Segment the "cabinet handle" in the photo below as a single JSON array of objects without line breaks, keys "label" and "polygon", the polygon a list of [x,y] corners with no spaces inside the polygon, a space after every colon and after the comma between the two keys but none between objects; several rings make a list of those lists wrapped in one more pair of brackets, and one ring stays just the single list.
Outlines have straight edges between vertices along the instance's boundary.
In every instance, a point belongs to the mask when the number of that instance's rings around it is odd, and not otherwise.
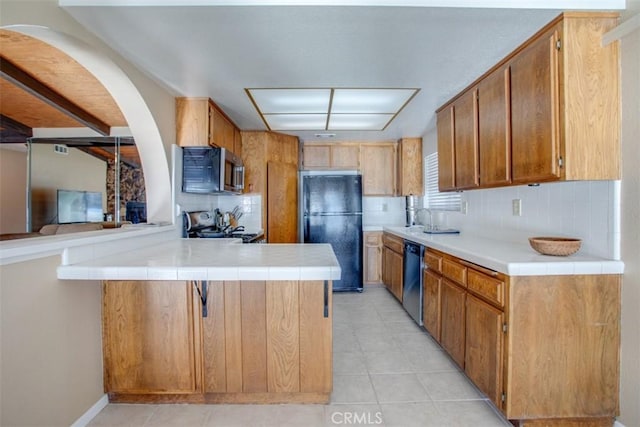
[{"label": "cabinet handle", "polygon": [[329,317],[328,298],[328,282],[326,279],[324,282],[324,310],[323,315],[324,319]]},{"label": "cabinet handle", "polygon": [[495,271],[486,268],[470,262],[463,260],[458,260],[460,263],[468,267],[479,271],[483,273],[494,277],[498,276],[499,273]]}]

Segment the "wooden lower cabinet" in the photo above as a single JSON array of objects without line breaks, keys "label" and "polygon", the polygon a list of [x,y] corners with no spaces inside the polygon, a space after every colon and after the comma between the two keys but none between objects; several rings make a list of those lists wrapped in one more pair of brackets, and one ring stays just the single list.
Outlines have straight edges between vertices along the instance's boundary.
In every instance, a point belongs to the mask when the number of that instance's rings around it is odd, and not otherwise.
[{"label": "wooden lower cabinet", "polygon": [[[206,317],[193,282],[108,282],[104,283],[104,314],[105,388],[112,401],[122,402],[159,401],[187,402],[274,403],[327,403],[332,389],[332,292],[325,293],[325,284],[330,291],[332,285],[323,281],[207,281]],[[204,282],[196,282],[198,289],[203,293]]]},{"label": "wooden lower cabinet", "polygon": [[465,372],[481,391],[485,393],[497,407],[501,407],[501,399],[503,387],[502,379],[503,375],[503,340],[504,334],[503,329],[504,315],[502,311],[469,294],[466,300],[465,366]]},{"label": "wooden lower cabinet", "polygon": [[387,233],[383,235],[382,273],[383,282],[390,292],[401,302],[403,297],[403,240]]},{"label": "wooden lower cabinet", "polygon": [[441,290],[441,318],[440,343],[458,365],[464,369],[465,351],[465,309],[466,291],[447,279],[443,279]]},{"label": "wooden lower cabinet", "polygon": [[383,283],[382,278],[382,232],[378,231],[370,231],[368,232],[364,232],[364,245],[363,268],[363,284],[378,284]]},{"label": "wooden lower cabinet", "polygon": [[[621,275],[508,276],[429,248],[425,253],[424,294],[424,326],[475,384],[514,425],[575,426],[611,426],[618,410]],[[438,306],[435,301],[439,290],[440,297]]]},{"label": "wooden lower cabinet", "polygon": [[440,275],[425,268],[423,276],[423,319],[424,327],[437,341],[441,340],[440,330],[441,322],[441,293],[442,279]]}]

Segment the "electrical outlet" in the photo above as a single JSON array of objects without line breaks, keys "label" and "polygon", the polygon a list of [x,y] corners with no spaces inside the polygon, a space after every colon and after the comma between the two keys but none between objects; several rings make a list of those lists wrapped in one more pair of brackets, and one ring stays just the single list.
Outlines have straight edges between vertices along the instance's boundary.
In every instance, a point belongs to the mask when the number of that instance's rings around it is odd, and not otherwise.
[{"label": "electrical outlet", "polygon": [[468,211],[468,201],[462,200],[460,206],[460,213],[464,215],[466,215]]},{"label": "electrical outlet", "polygon": [[521,199],[513,199],[512,202],[512,212],[513,216],[521,216],[522,214],[522,208]]}]

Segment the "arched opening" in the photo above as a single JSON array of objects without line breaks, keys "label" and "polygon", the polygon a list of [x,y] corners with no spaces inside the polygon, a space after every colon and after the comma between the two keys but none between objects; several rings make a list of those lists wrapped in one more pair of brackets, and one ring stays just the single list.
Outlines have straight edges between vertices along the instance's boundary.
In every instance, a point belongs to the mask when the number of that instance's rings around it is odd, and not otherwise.
[{"label": "arched opening", "polygon": [[141,94],[122,69],[106,56],[85,43],[71,36],[41,26],[27,25],[10,25],[2,28],[32,37],[59,49],[81,65],[97,79],[109,93],[121,111],[128,124],[129,130],[137,146],[145,178],[147,203],[147,217],[149,222],[161,222],[172,221],[172,197],[169,166],[161,134],[153,117]]}]

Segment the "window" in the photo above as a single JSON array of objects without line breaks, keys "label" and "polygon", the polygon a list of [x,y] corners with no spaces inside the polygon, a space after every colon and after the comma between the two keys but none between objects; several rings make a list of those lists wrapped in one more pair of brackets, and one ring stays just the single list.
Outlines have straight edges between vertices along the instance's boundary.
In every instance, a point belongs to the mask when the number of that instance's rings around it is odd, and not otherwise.
[{"label": "window", "polygon": [[438,188],[438,157],[437,152],[425,156],[424,160],[425,166],[425,176],[426,190],[424,202],[424,207],[435,210],[460,211],[461,196],[459,192],[440,192]]}]

